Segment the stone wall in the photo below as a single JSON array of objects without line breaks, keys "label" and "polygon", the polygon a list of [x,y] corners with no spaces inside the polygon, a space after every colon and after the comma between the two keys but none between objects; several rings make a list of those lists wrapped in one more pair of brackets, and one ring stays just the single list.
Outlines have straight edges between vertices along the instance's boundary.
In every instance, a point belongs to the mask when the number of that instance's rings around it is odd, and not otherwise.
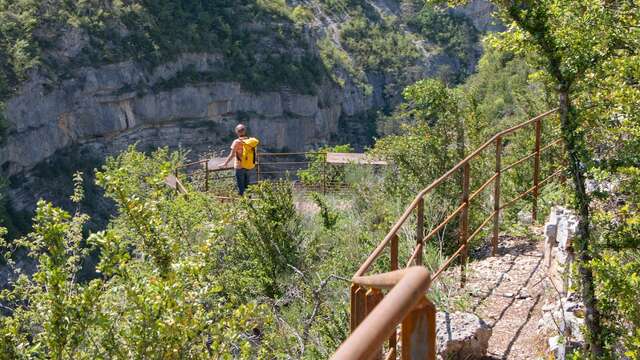
[{"label": "stone wall", "polygon": [[548,336],[548,351],[557,359],[564,359],[572,349],[579,347],[584,341],[581,328],[584,324],[584,306],[579,295],[574,290],[575,258],[573,246],[573,241],[577,230],[578,220],[573,212],[563,207],[553,207],[544,228],[545,241],[544,246],[544,262],[547,272],[545,283],[549,296],[552,300],[543,306],[543,316],[538,325],[540,331]]}]

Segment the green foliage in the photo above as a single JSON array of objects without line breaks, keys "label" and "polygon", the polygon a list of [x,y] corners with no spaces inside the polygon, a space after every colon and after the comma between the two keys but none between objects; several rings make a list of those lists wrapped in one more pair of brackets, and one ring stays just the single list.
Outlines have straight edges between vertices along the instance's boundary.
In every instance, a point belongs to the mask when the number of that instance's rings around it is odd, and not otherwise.
[{"label": "green foliage", "polygon": [[[118,10],[118,16],[131,32],[120,42],[125,54],[131,54],[136,58],[156,64],[188,51],[204,51],[215,49],[224,55],[225,59],[219,72],[213,75],[216,79],[240,81],[249,90],[267,90],[284,85],[289,85],[298,91],[307,92],[312,91],[323,75],[319,60],[309,53],[304,53],[300,56],[292,56],[288,50],[296,47],[305,48],[306,44],[290,18],[290,10],[284,1],[250,1],[230,2],[222,0],[218,1],[186,1],[178,2],[166,0],[124,6]],[[246,25],[257,21],[258,25],[250,31],[245,30]]]},{"label": "green foliage", "polygon": [[366,2],[362,0],[320,0],[320,3],[324,10],[330,13],[341,15],[345,15],[354,10],[361,10],[367,6]]},{"label": "green foliage", "polygon": [[[386,192],[394,194],[408,203],[420,191],[446,172],[471,151],[477,148],[498,131],[509,127],[530,117],[529,110],[535,115],[546,108],[544,86],[529,80],[529,74],[533,72],[521,58],[492,49],[488,49],[481,61],[478,73],[469,77],[466,83],[455,88],[449,88],[439,80],[422,80],[406,88],[403,94],[405,100],[392,115],[379,122],[378,132],[386,136],[377,140],[373,152],[393,163],[394,171],[388,174]],[[436,225],[458,206],[461,194],[459,172],[437,187],[426,199],[428,205],[425,214],[427,227]],[[532,184],[532,168],[524,164],[506,172],[501,179],[501,192],[505,202],[530,188]],[[531,128],[509,136],[507,141],[503,141],[502,165],[510,164],[531,153],[534,148]],[[489,147],[471,161],[471,189],[476,189],[492,176],[495,162],[493,147]],[[475,228],[492,212],[490,191],[485,190],[476,197],[471,206],[471,229]],[[559,149],[550,149],[542,156],[543,178],[549,175],[558,164]],[[529,205],[531,198],[525,197],[521,202],[503,212],[506,229],[515,221],[518,212]],[[545,122],[541,139],[544,144],[556,139],[558,135],[552,130],[558,127],[550,117]],[[558,198],[555,192],[545,190],[542,195],[542,207],[551,205],[546,199]],[[445,238],[457,235],[452,230],[442,232]],[[448,229],[456,229],[455,219]],[[452,250],[450,246],[445,246],[445,252]],[[455,240],[448,243],[455,245]]]},{"label": "green foliage", "polygon": [[[597,180],[616,184],[612,191],[602,190],[598,195],[601,204],[594,216],[594,224],[598,230],[596,249],[601,255],[591,262],[598,287],[599,308],[603,315],[604,341],[611,355],[622,352],[630,359],[640,359],[640,307],[637,300],[640,296],[640,169],[636,167],[621,167],[614,174],[602,171],[595,175]],[[615,203],[623,203],[620,207],[610,206]]]},{"label": "green foliage", "polygon": [[376,23],[371,21],[360,12],[353,12],[348,21],[341,26],[340,38],[344,47],[352,56],[356,65],[366,72],[385,76],[386,80],[385,95],[392,97],[397,95],[402,88],[414,80],[411,69],[417,65],[420,55],[414,43],[414,38],[407,33],[397,30],[396,24],[386,19]]},{"label": "green foliage", "polygon": [[640,310],[638,300],[640,292],[640,254],[637,249],[617,252],[606,251],[599,259],[594,260],[592,264],[598,285],[599,307],[603,315],[603,324],[605,328],[604,336],[605,343],[612,355],[622,345],[625,356],[630,359],[640,359]]},{"label": "green foliage", "polygon": [[[612,314],[610,304],[614,301],[625,302],[625,284],[604,276],[594,282],[592,261],[605,270],[609,261],[626,258],[602,250],[598,251],[593,233],[608,232],[598,228],[604,224],[597,222],[591,227],[592,210],[625,214],[625,205],[610,203],[604,208],[594,208],[593,195],[585,190],[588,177],[603,171],[611,173],[614,177],[627,177],[626,168],[632,165],[637,153],[637,140],[632,136],[621,136],[621,130],[632,134],[638,131],[638,112],[630,109],[637,104],[637,83],[638,77],[637,54],[640,17],[637,1],[624,1],[614,6],[595,0],[571,1],[550,0],[533,2],[526,1],[494,2],[506,22],[512,24],[511,31],[493,35],[490,41],[493,45],[524,56],[534,68],[543,70],[537,75],[556,91],[561,123],[561,133],[568,155],[569,171],[573,180],[572,198],[579,216],[578,236],[575,242],[583,301],[589,314],[585,320],[590,351],[582,355],[592,358],[618,358],[610,330],[609,318],[599,316],[601,311],[627,324],[634,322],[625,313]],[[637,339],[627,345],[631,354],[635,351]],[[613,337],[624,341],[623,332],[618,331]],[[623,267],[619,270],[633,272],[633,267]],[[615,237],[606,237],[608,242],[616,243]]]},{"label": "green foliage", "polygon": [[[465,154],[465,130],[457,100],[460,95],[453,89],[449,89],[439,80],[422,80],[404,89],[403,94],[405,101],[386,122],[380,125],[392,134],[377,140],[372,152],[377,156],[383,158],[393,165],[393,171],[387,174],[385,181],[386,193],[393,194],[406,204],[413,200],[416,194],[456,164]],[[426,197],[425,216],[427,228],[434,226],[456,207],[459,200],[459,177],[445,182]],[[446,241],[445,252],[452,251],[456,241]],[[442,238],[449,239],[453,235],[448,231]],[[456,228],[453,222],[451,228]]]},{"label": "green foliage", "polygon": [[[252,91],[269,90],[286,85],[305,93],[312,92],[324,75],[322,66],[315,55],[304,51],[297,56],[292,56],[288,49],[309,47],[296,25],[290,9],[284,1],[231,1],[221,0],[211,1],[193,0],[175,1],[165,0],[155,1],[113,2],[87,1],[46,3],[28,0],[0,2],[0,99],[4,99],[13,93],[16,87],[26,76],[28,70],[42,64],[57,75],[65,75],[75,66],[95,65],[134,59],[152,67],[172,59],[185,52],[207,52],[213,49],[225,56],[216,72],[207,75],[217,80],[236,80]],[[89,44],[73,59],[59,59],[45,51],[57,42],[62,33],[74,29],[90,38]],[[255,23],[250,32],[245,29]],[[43,33],[54,33],[44,37]]]},{"label": "green foliage", "polygon": [[476,46],[479,39],[478,32],[469,19],[463,15],[453,13],[449,9],[437,7],[430,4],[426,3],[422,9],[407,21],[410,26],[414,28],[427,40],[436,44],[444,49],[445,53],[460,60],[463,66],[462,70],[457,76],[457,80],[462,79],[468,75],[464,69],[471,66],[475,60]]},{"label": "green foliage", "polygon": [[[199,185],[180,175],[189,192],[188,196],[177,194],[162,182],[181,163],[183,156],[163,149],[145,155],[131,147],[120,155],[109,159],[97,173],[96,180],[116,206],[117,212],[104,231],[89,234],[85,229],[88,217],[78,212],[72,215],[45,202],[39,204],[33,232],[19,242],[0,244],[6,261],[13,267],[21,246],[31,249],[31,256],[42,264],[31,278],[25,274],[14,280],[0,294],[0,302],[6,311],[0,315],[0,358],[70,358],[126,358],[327,358],[347,336],[348,311],[345,281],[384,233],[400,209],[400,204],[384,200],[378,182],[371,174],[361,174],[357,206],[345,208],[341,198],[322,197],[323,210],[317,214],[298,213],[290,184],[265,182],[252,187],[245,198],[235,203],[221,203],[198,190]],[[78,273],[90,254],[97,256],[96,277],[87,281],[78,281]],[[80,174],[75,174],[73,200],[79,202],[85,199]]]},{"label": "green foliage", "polygon": [[[272,318],[267,307],[250,300],[239,302],[240,296],[231,292],[220,263],[225,252],[224,236],[224,214],[211,206],[210,199],[196,192],[188,198],[177,196],[160,184],[180,157],[161,149],[150,157],[130,149],[119,157],[110,159],[98,175],[98,181],[118,206],[119,214],[106,230],[84,238],[82,228],[88,217],[79,213],[72,215],[41,200],[34,221],[34,232],[11,246],[25,246],[40,265],[32,278],[22,274],[0,293],[0,301],[11,313],[0,317],[0,357],[9,359],[72,358],[90,358],[101,357],[119,359],[138,358],[268,358],[279,351],[273,337]],[[102,276],[88,282],[78,282],[76,276],[90,249],[84,246],[85,241],[100,251],[97,269]],[[77,174],[74,202],[84,198]],[[252,337],[256,332],[261,333],[261,347],[256,347]],[[4,258],[13,266],[12,256],[9,252]]]},{"label": "green foliage", "polygon": [[346,71],[347,74],[350,75],[357,85],[363,89],[365,94],[370,95],[372,91],[371,85],[369,85],[366,79],[366,75],[362,69],[354,64],[349,55],[349,54],[336,44],[334,44],[328,36],[320,40],[317,44],[321,60],[324,66],[330,73],[333,81],[343,87],[345,86],[346,80],[344,76],[341,76],[341,71]]},{"label": "green foliage", "polygon": [[309,8],[302,5],[297,5],[299,6],[294,7],[291,13],[291,15],[295,22],[302,25],[306,24],[312,21],[314,16],[312,11]]},{"label": "green foliage", "polygon": [[319,207],[323,225],[327,230],[331,230],[335,227],[339,217],[339,214],[331,209],[325,200],[320,194],[316,193],[312,193],[312,198],[315,204]]},{"label": "green foliage", "polygon": [[345,170],[343,165],[329,164],[326,163],[326,156],[327,152],[346,153],[354,152],[352,148],[348,143],[344,145],[328,146],[322,147],[316,151],[308,154],[306,156],[309,163],[308,168],[297,172],[300,179],[304,184],[309,185],[321,186],[323,185],[328,186],[345,183]]},{"label": "green foliage", "polygon": [[[395,164],[397,173],[389,179],[389,191],[401,194],[404,199],[411,197],[459,161],[464,153],[463,125],[459,116],[456,92],[436,80],[422,80],[404,89],[403,94],[405,101],[390,118],[385,119],[381,124],[381,133],[390,135],[376,141],[373,153]],[[458,145],[454,142],[459,138]]]},{"label": "green foliage", "polygon": [[239,268],[252,269],[255,275],[259,279],[264,293],[271,298],[281,295],[281,289],[278,289],[278,280],[283,274],[291,271],[291,266],[296,267],[299,263],[301,235],[301,222],[294,207],[292,197],[292,187],[286,182],[262,182],[250,188],[247,197],[242,200],[237,219],[245,219],[237,224],[239,230],[235,240],[237,245],[238,253],[238,259],[246,258]]}]

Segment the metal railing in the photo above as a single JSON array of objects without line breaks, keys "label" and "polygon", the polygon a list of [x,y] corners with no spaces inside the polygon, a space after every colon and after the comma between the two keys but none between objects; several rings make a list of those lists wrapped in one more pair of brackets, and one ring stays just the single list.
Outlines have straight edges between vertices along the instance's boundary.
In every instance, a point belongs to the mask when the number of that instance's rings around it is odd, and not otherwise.
[{"label": "metal railing", "polygon": [[[258,152],[255,170],[256,182],[283,179],[291,180],[298,191],[315,191],[324,193],[348,190],[348,185],[334,176],[331,170],[344,166],[344,164],[329,164],[326,159],[328,152],[318,151],[311,151],[307,152]],[[174,169],[173,174],[165,180],[168,186],[181,193],[186,193],[186,189],[179,180],[181,175],[193,175],[199,171],[203,171],[204,181],[204,192],[210,192],[213,182],[233,178],[233,166],[219,167],[218,164],[223,161],[222,157],[212,159],[205,159],[184,164]],[[320,162],[320,169],[316,169],[320,174],[320,179],[309,183],[304,183],[298,179],[298,171],[309,169],[310,164],[314,162],[317,156],[323,157]],[[219,194],[214,196],[223,200],[231,200],[232,196],[223,196]]]},{"label": "metal railing", "polygon": [[[526,196],[531,194],[533,222],[537,218],[539,189],[563,172],[561,167],[544,179],[540,179],[542,153],[561,144],[560,139],[555,139],[542,146],[542,122],[558,109],[553,109],[522,123],[500,132],[472,152],[443,175],[418,193],[384,238],[363,263],[354,275],[350,292],[351,314],[351,335],[334,355],[332,359],[396,359],[399,339],[402,359],[435,359],[435,345],[430,336],[414,337],[416,331],[427,334],[435,334],[435,310],[427,299],[423,301],[429,283],[436,280],[459,257],[461,261],[461,283],[464,287],[469,242],[492,223],[492,255],[496,255],[498,246],[501,212]],[[459,219],[459,247],[444,262],[428,281],[421,278],[408,277],[402,280],[385,296],[382,290],[389,287],[381,279],[398,278],[399,231],[415,212],[415,245],[406,266],[413,270],[412,264],[422,268],[423,249],[425,244],[455,218]],[[455,176],[457,172],[461,172],[461,197],[459,205],[425,235],[424,217],[426,196],[446,180]],[[531,159],[533,160],[532,186],[505,203],[501,203],[501,179],[503,173]],[[506,166],[502,167],[503,139],[507,136],[533,125],[534,151]],[[495,149],[495,167],[493,173],[474,190],[470,190],[471,162],[492,145]],[[493,206],[491,212],[470,235],[469,233],[470,205],[475,198],[493,183]],[[364,276],[372,265],[383,253],[389,247],[389,273],[370,276]],[[388,349],[383,352],[383,344],[388,336]],[[385,313],[376,306],[382,307],[394,317]],[[427,328],[415,329],[417,323]]]},{"label": "metal railing", "polygon": [[[436,335],[435,330],[436,312],[435,307],[425,295],[431,282],[430,275],[424,267],[417,266],[383,274],[353,278],[352,295],[352,307],[360,311],[354,315],[360,324],[353,332],[349,339],[343,343],[331,359],[381,359],[383,355],[383,342],[388,341],[392,349],[384,358],[396,359],[396,351],[397,337],[396,330],[397,324],[402,323],[403,330],[400,341],[402,354],[413,354],[411,359],[435,358]],[[390,289],[387,295],[383,297],[381,289]],[[353,287],[358,287],[354,294]]]}]

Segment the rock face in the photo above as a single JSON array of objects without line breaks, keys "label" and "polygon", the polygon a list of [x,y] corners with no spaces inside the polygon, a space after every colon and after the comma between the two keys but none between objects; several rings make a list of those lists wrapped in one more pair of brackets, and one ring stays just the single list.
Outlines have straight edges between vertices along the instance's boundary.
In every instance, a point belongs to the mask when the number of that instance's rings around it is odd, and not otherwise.
[{"label": "rock face", "polygon": [[439,358],[446,360],[451,359],[459,360],[468,359],[480,359],[487,354],[488,344],[492,331],[486,323],[474,314],[458,312],[454,313],[438,312],[436,320],[437,336],[437,351]]},{"label": "rock face", "polygon": [[542,309],[543,315],[538,324],[539,331],[549,335],[548,342],[548,352],[553,354],[554,358],[562,359],[569,353],[571,349],[579,347],[584,341],[582,330],[584,323],[584,306],[578,294],[570,291],[572,283],[572,269],[574,257],[572,242],[576,233],[578,222],[577,218],[573,212],[563,207],[553,207],[545,227],[544,263],[547,268],[548,280],[545,285],[549,288],[549,292],[556,295],[556,300],[544,305]]},{"label": "rock face", "polygon": [[[226,150],[233,134],[232,129],[239,120],[247,123],[251,132],[260,137],[263,149],[302,151],[329,143],[339,135],[339,121],[368,110],[373,106],[371,95],[366,95],[358,88],[348,83],[343,88],[328,82],[314,95],[294,93],[286,89],[255,94],[246,91],[236,82],[206,82],[169,88],[160,87],[163,83],[171,80],[182,70],[189,68],[202,72],[213,71],[220,61],[216,54],[183,54],[174,62],[161,65],[150,74],[139,64],[128,62],[93,68],[79,68],[71,78],[52,90],[48,89],[46,80],[36,75],[24,84],[18,95],[7,102],[6,117],[9,121],[9,137],[0,150],[0,165],[2,176],[14,179],[9,193],[14,209],[31,209],[39,197],[61,201],[54,194],[57,190],[45,185],[55,182],[51,177],[42,185],[43,176],[38,175],[38,167],[49,161],[55,167],[56,158],[69,158],[69,150],[82,155],[73,161],[80,164],[95,158],[98,162],[109,155],[118,153],[134,142],[142,151],[164,146],[189,149],[192,154]],[[99,164],[88,164],[90,169]]]},{"label": "rock face", "polygon": [[[70,182],[62,174],[82,170],[89,174],[108,155],[116,154],[132,144],[145,151],[164,146],[174,149],[188,149],[194,157],[205,152],[226,150],[233,134],[232,129],[238,121],[247,123],[251,132],[260,138],[262,149],[282,151],[302,151],[337,142],[362,145],[362,139],[371,140],[371,124],[359,124],[355,119],[398,100],[384,98],[385,81],[377,74],[366,74],[366,80],[373,89],[368,91],[347,75],[339,86],[326,75],[312,94],[298,93],[286,88],[256,93],[248,91],[237,82],[196,79],[184,74],[216,74],[224,67],[226,59],[214,49],[199,53],[183,53],[151,69],[133,60],[95,67],[65,68],[65,76],[53,78],[44,71],[33,70],[14,96],[6,102],[5,117],[8,123],[6,143],[0,145],[0,177],[11,179],[8,194],[13,210],[32,210],[39,197],[61,203],[70,192]],[[68,29],[50,51],[58,58],[70,60],[89,44],[89,36],[81,30]],[[307,35],[311,42],[328,36],[339,46],[338,19],[317,15]],[[454,60],[446,55],[425,51],[420,68],[420,76],[433,76],[440,66]],[[462,12],[474,17],[480,30],[486,30],[487,13],[482,6],[487,1],[477,0]],[[377,11],[392,14],[399,12],[397,6],[386,6],[387,1],[371,1]],[[304,51],[300,49],[288,49],[294,53]],[[60,176],[51,173],[56,169]]]},{"label": "rock face", "polygon": [[471,0],[463,8],[454,9],[454,11],[463,14],[472,20],[473,23],[476,28],[481,31],[503,31],[505,28],[501,22],[492,15],[495,8],[494,5],[487,1],[481,0]]},{"label": "rock face", "polygon": [[[178,72],[191,66],[201,72],[213,71],[218,63],[217,56],[210,54],[185,54],[176,61],[159,67],[150,75],[138,64],[131,62],[110,65],[99,68],[83,68],[51,92],[46,89],[44,80],[36,77],[25,84],[19,94],[8,102],[6,113],[9,123],[10,136],[0,155],[0,163],[5,174],[9,176],[30,169],[59,150],[73,144],[101,143],[117,149],[124,143],[135,141],[151,142],[156,145],[181,146],[201,142],[216,146],[229,137],[228,131],[239,117],[247,122],[253,132],[260,134],[264,146],[271,148],[286,148],[301,150],[327,142],[338,131],[338,121],[341,116],[351,116],[371,108],[372,101],[358,89],[346,85],[344,89],[328,84],[322,87],[317,95],[296,94],[285,90],[256,94],[244,91],[239,84],[231,82],[218,82],[189,85],[158,91],[149,91],[163,82],[174,78]],[[188,137],[193,128],[197,129],[199,140]],[[129,90],[143,83],[145,91]],[[136,135],[142,131],[146,136]]]}]

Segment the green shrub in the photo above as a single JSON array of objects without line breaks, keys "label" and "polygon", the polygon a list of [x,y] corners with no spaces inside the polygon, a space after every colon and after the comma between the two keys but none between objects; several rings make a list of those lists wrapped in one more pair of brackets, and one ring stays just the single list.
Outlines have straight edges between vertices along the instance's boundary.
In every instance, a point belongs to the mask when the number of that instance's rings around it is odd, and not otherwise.
[{"label": "green shrub", "polygon": [[320,194],[316,193],[312,193],[312,198],[315,204],[319,207],[320,211],[320,215],[322,220],[322,223],[325,229],[330,230],[335,227],[339,217],[339,214],[331,209],[324,198]]},{"label": "green shrub", "polygon": [[322,186],[330,186],[345,183],[345,169],[343,165],[330,164],[326,163],[326,154],[329,152],[346,153],[353,152],[353,150],[349,144],[344,145],[326,146],[321,148],[314,152],[308,153],[306,156],[309,163],[308,168],[297,172],[300,179],[305,185]]},{"label": "green shrub", "polygon": [[265,294],[272,298],[281,294],[277,283],[283,273],[291,272],[291,266],[295,267],[299,265],[301,234],[301,222],[293,203],[293,197],[291,185],[287,182],[281,182],[262,182],[250,187],[247,197],[243,198],[239,211],[239,219],[245,219],[237,224],[238,230],[236,242],[239,251],[238,258],[246,257],[245,267],[255,270],[257,278],[261,279],[261,285]]}]

